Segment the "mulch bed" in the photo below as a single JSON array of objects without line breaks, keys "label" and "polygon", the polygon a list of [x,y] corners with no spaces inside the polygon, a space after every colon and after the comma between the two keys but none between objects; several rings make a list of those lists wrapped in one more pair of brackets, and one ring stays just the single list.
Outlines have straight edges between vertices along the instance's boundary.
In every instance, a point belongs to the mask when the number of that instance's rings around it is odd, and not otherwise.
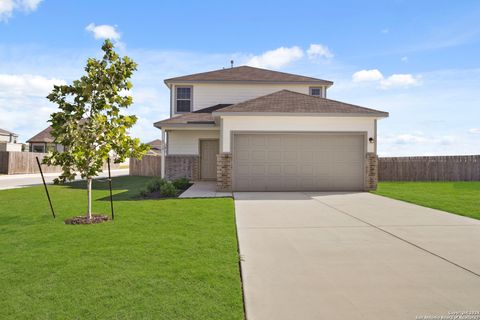
[{"label": "mulch bed", "polygon": [[178,189],[178,192],[173,196],[166,196],[161,194],[160,191],[158,191],[146,194],[147,195],[137,195],[132,198],[137,199],[167,199],[178,198],[179,194],[180,195],[191,186],[194,184],[189,184],[186,188],[182,189]]},{"label": "mulch bed", "polygon": [[86,216],[77,216],[64,220],[65,224],[70,224],[74,225],[83,224],[96,224],[106,222],[111,219],[109,218],[111,217],[104,215],[96,214],[92,214],[92,216],[90,220],[89,219],[88,221]]}]

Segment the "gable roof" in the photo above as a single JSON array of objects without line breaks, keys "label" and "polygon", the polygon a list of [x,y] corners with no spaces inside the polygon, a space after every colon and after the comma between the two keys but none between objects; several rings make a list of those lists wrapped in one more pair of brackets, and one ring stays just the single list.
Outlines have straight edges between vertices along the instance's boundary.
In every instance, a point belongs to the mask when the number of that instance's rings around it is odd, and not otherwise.
[{"label": "gable roof", "polygon": [[4,135],[11,136],[9,135],[16,136],[18,137],[18,135],[14,133],[0,128],[0,135]]},{"label": "gable roof", "polygon": [[240,67],[227,68],[213,71],[194,74],[167,79],[165,81],[166,84],[174,82],[249,82],[272,83],[307,83],[320,85],[331,86],[334,82],[321,79],[287,73],[264,69],[247,66],[238,66]]},{"label": "gable roof", "polygon": [[31,138],[26,141],[28,143],[42,142],[43,143],[50,143],[54,142],[54,138],[52,137],[50,133],[52,129],[52,127],[50,126],[48,127],[37,134]]},{"label": "gable roof", "polygon": [[388,117],[388,113],[381,111],[367,108],[330,99],[316,97],[288,90],[282,90],[277,92],[249,100],[226,107],[216,111],[214,115],[226,114],[230,115],[244,113],[267,113],[272,114],[293,113],[333,115],[350,116],[367,116]]},{"label": "gable roof", "polygon": [[151,149],[155,150],[159,150],[163,148],[164,144],[162,140],[158,139],[156,139],[147,143],[146,144],[150,145]]}]

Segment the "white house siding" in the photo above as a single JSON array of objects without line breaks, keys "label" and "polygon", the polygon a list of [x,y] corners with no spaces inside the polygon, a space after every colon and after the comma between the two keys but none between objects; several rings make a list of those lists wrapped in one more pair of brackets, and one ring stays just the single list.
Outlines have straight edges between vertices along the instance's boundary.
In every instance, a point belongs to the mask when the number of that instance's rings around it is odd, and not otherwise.
[{"label": "white house siding", "polygon": [[167,132],[168,138],[168,155],[199,155],[199,139],[219,139],[219,129],[216,130],[181,130],[169,131]]},{"label": "white house siding", "polygon": [[[262,131],[271,132],[367,132],[367,139],[371,137],[375,139],[375,118],[357,117],[326,117],[304,116],[222,116],[222,127],[221,152],[231,152],[231,131],[247,131],[260,132]],[[367,143],[367,152],[375,152],[375,143]]]},{"label": "white house siding", "polygon": [[[185,86],[193,86],[193,105],[194,111],[219,104],[232,104],[237,103],[286,89],[289,90],[305,94],[309,94],[309,88],[315,85],[301,84],[234,84],[212,83],[190,83]],[[172,101],[173,113],[174,114],[175,101]],[[176,86],[182,86],[182,84],[176,84]],[[325,87],[323,92],[325,92]]]},{"label": "white house siding", "polygon": [[19,152],[23,151],[22,150],[22,144],[16,143],[0,142],[0,151]]}]

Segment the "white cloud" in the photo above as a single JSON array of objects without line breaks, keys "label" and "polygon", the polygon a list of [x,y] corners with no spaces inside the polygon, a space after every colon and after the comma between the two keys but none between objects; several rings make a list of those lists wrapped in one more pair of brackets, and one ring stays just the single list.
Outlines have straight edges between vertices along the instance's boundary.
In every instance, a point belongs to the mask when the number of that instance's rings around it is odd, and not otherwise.
[{"label": "white cloud", "polygon": [[334,57],[334,55],[327,46],[325,46],[321,44],[311,44],[308,50],[307,51],[308,58],[311,59],[324,58],[329,59]]},{"label": "white cloud", "polygon": [[455,136],[449,135],[443,135],[439,136],[431,135],[427,135],[422,132],[418,132],[406,133],[384,137],[379,138],[380,143],[387,143],[393,145],[450,145],[454,144],[457,140]]},{"label": "white cloud", "polygon": [[377,69],[373,69],[369,70],[362,70],[355,72],[352,76],[353,81],[356,82],[365,82],[378,81],[383,80],[383,76],[381,72]]},{"label": "white cloud", "polygon": [[480,134],[480,128],[472,128],[468,130],[469,133],[476,134]]},{"label": "white cloud", "polygon": [[18,75],[12,74],[0,74],[0,97],[6,98],[13,97],[29,97],[27,96],[45,97],[53,88],[53,84],[65,84],[65,81],[59,79],[42,77],[38,75],[22,74]]},{"label": "white cloud", "polygon": [[48,78],[40,75],[22,74],[0,74],[0,108],[1,112],[0,123],[0,127],[10,128],[15,132],[20,133],[20,141],[25,141],[37,132],[45,128],[47,125],[46,121],[51,113],[55,111],[55,106],[45,98],[52,90],[54,84],[65,84],[64,80],[53,78]]},{"label": "white cloud", "polygon": [[97,39],[106,39],[119,40],[121,36],[121,35],[118,31],[116,26],[106,25],[95,25],[94,23],[90,23],[85,29],[93,34],[94,38]]},{"label": "white cloud", "polygon": [[362,70],[355,72],[352,76],[353,82],[377,82],[382,89],[388,89],[398,87],[402,87],[404,88],[412,86],[419,85],[420,81],[419,77],[415,77],[410,74],[393,74],[386,78],[383,75],[378,69],[371,69],[369,70]]},{"label": "white cloud", "polygon": [[382,88],[387,89],[397,87],[404,87],[404,88],[417,85],[420,84],[418,77],[417,78],[410,74],[393,74],[387,78],[380,81],[380,84]]},{"label": "white cloud", "polygon": [[288,48],[289,47],[281,47],[273,50],[267,51],[260,55],[251,57],[246,64],[254,67],[271,68],[279,68],[300,59],[305,55],[302,49],[296,46]]},{"label": "white cloud", "polygon": [[24,12],[28,12],[35,11],[42,0],[0,0],[0,21],[6,21],[12,17],[14,11],[16,10]]},{"label": "white cloud", "polygon": [[407,56],[403,56],[401,59],[402,62],[408,62],[408,57]]},{"label": "white cloud", "polygon": [[387,34],[391,31],[387,28],[385,28],[381,30],[381,33],[383,34]]}]

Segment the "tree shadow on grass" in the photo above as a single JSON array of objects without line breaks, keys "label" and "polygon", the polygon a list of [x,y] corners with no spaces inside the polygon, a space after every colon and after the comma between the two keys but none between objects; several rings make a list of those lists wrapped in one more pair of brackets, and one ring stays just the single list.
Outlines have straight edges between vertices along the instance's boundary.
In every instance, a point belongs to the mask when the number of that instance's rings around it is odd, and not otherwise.
[{"label": "tree shadow on grass", "polygon": [[[147,200],[140,197],[139,193],[141,189],[145,188],[150,181],[157,179],[156,177],[125,176],[124,176],[119,177],[113,177],[112,181],[113,201],[132,201]],[[102,178],[98,178],[93,181],[92,186],[93,197],[98,201],[110,201],[110,197],[108,193],[109,187],[108,179]],[[65,184],[65,186],[69,188],[86,190],[87,184],[85,180],[75,181]],[[95,198],[95,191],[101,191],[105,196],[99,198]]]}]

